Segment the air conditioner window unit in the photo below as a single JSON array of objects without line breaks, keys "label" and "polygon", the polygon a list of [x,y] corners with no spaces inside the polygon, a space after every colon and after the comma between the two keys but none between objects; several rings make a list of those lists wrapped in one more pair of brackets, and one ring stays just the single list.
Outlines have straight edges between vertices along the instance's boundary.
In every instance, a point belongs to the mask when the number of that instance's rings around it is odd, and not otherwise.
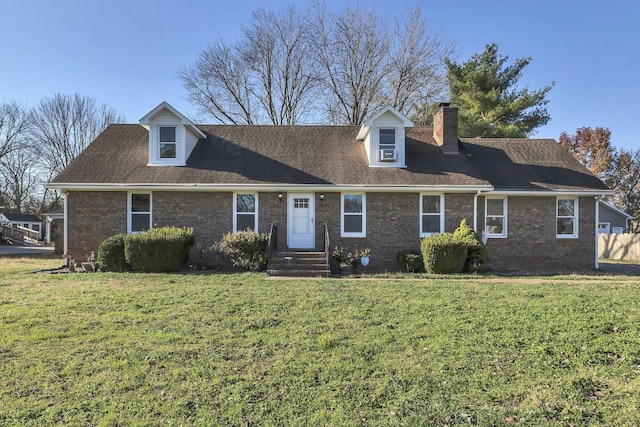
[{"label": "air conditioner window unit", "polygon": [[396,150],[392,149],[383,149],[379,150],[379,161],[384,162],[392,162],[396,160]]}]

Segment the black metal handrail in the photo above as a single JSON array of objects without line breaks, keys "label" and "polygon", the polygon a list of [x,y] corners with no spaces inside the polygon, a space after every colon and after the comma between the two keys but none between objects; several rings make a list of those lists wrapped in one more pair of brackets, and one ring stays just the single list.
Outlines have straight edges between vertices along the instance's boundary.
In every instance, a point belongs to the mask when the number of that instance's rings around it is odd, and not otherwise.
[{"label": "black metal handrail", "polygon": [[268,244],[268,269],[271,270],[271,263],[273,252],[277,251],[277,225],[274,221],[271,225],[269,233]]},{"label": "black metal handrail", "polygon": [[330,242],[328,225],[326,222],[324,225],[324,246],[327,272],[328,276],[330,273],[330,265],[329,261],[330,251]]}]

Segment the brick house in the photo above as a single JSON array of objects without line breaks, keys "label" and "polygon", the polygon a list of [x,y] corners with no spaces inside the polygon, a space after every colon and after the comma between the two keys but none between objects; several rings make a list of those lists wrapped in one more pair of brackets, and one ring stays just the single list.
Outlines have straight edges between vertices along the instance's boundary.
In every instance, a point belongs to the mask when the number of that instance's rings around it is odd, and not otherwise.
[{"label": "brick house", "polygon": [[65,251],[82,260],[108,236],[168,225],[193,227],[200,245],[207,248],[227,232],[249,228],[268,233],[272,224],[277,224],[277,251],[324,251],[325,223],[332,247],[341,246],[347,250],[371,248],[370,271],[396,270],[396,252],[419,248],[419,239],[430,234],[454,230],[462,219],[484,234],[493,269],[581,269],[597,267],[597,198],[612,192],[552,139],[460,139],[457,132],[457,109],[443,104],[434,118],[434,128],[418,127],[392,107],[383,109],[360,126],[282,126],[196,125],[164,101],[141,119],[139,124],[112,124],[48,185],[65,195]]}]

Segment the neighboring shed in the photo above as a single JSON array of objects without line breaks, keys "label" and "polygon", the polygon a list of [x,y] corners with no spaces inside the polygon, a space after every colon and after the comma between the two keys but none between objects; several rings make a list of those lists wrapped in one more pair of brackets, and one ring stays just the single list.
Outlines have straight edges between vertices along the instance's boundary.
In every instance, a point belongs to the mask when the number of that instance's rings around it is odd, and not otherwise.
[{"label": "neighboring shed", "polygon": [[32,214],[26,214],[8,213],[0,213],[0,225],[4,225],[13,228],[23,227],[38,232],[38,238],[40,239],[42,236],[42,223],[41,219],[37,216]]},{"label": "neighboring shed", "polygon": [[628,232],[628,223],[634,217],[607,202],[600,200],[598,203],[599,216],[598,225],[598,233],[610,234],[613,233],[615,234]]}]

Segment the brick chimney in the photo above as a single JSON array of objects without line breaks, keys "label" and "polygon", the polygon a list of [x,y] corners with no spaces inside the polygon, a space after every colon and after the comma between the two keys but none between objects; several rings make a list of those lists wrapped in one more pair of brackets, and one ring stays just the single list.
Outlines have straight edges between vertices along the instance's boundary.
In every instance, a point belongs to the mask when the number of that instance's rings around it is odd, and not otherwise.
[{"label": "brick chimney", "polygon": [[441,103],[433,119],[433,136],[439,146],[444,154],[458,154],[458,107],[450,107],[450,103]]}]

